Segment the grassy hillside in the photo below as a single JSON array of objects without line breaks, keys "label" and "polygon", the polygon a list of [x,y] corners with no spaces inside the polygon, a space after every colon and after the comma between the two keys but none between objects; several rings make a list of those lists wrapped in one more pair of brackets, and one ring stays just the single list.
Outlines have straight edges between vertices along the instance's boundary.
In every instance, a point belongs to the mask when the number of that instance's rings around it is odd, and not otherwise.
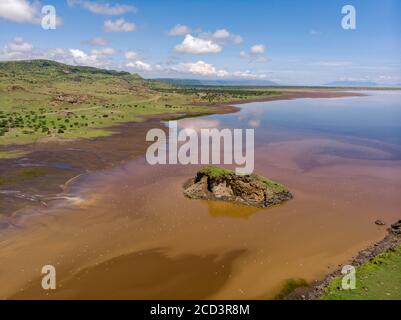
[{"label": "grassy hillside", "polygon": [[341,285],[342,277],[336,278],[330,282],[321,299],[328,300],[385,300],[390,299],[401,300],[401,246],[399,246],[394,250],[390,250],[374,258],[356,269],[356,290],[341,290]]},{"label": "grassy hillside", "polygon": [[0,144],[19,143],[28,143],[44,137],[72,138],[83,137],[94,137],[111,133],[104,129],[118,122],[129,121],[137,121],[141,115],[192,111],[193,107],[188,106],[190,99],[182,95],[171,93],[162,94],[149,88],[149,83],[138,76],[125,72],[121,72],[85,67],[77,67],[44,60],[0,62]]},{"label": "grassy hillside", "polygon": [[254,92],[247,90],[246,95],[242,96],[235,90],[220,90],[213,93],[214,98],[217,94],[219,99],[211,99],[210,89],[185,90],[168,84],[150,80],[145,80],[135,74],[87,67],[71,66],[48,60],[32,60],[28,61],[20,61],[0,62],[0,145],[29,143],[44,138],[55,138],[59,139],[74,138],[88,138],[111,134],[108,128],[117,123],[132,121],[139,121],[143,115],[153,115],[170,113],[207,112],[207,106],[194,106],[200,102],[207,104],[243,99],[258,98],[272,94],[273,92],[256,90]]}]

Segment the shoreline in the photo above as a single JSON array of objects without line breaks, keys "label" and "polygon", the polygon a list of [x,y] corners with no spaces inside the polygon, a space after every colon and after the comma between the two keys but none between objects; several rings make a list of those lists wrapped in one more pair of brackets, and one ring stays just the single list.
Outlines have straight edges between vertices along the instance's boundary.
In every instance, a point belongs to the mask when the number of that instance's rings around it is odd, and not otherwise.
[{"label": "shoreline", "polygon": [[[134,124],[127,124],[127,128],[130,129],[128,128],[134,127],[135,128],[134,133],[138,134],[137,130],[137,125],[140,125],[136,123]],[[75,178],[71,179],[73,180],[68,180],[71,182],[71,186],[68,187],[68,189],[72,188],[77,185],[76,182],[78,182],[74,180]],[[119,166],[118,164],[122,162],[115,162],[109,167],[114,168],[118,168]],[[92,168],[92,170],[88,172],[99,170],[103,170],[102,169],[96,168]],[[146,127],[150,124],[147,123],[140,123]],[[237,107],[232,108],[235,110],[239,110],[241,108]],[[317,95],[321,96],[321,92],[319,92],[315,94],[315,96]],[[131,133],[131,131],[126,131],[128,132],[123,132],[128,134],[128,136],[131,136],[127,133]],[[46,219],[48,218],[44,217],[44,221],[48,220]],[[76,220],[75,223],[76,225],[79,220]],[[153,121],[151,120],[153,119],[148,119],[149,122]],[[29,230],[29,223],[28,226],[27,230]],[[106,165],[106,163],[101,163],[104,165]],[[277,99],[279,97],[273,97]],[[122,134],[123,136],[125,135],[123,134]],[[160,123],[160,118],[159,121]],[[109,139],[104,139],[107,140]],[[108,169],[107,167],[106,170]],[[124,141],[126,141],[125,139]],[[356,249],[355,251],[357,251]],[[293,94],[292,95],[293,97]],[[288,99],[288,96],[287,97]],[[125,126],[124,127],[125,129]],[[131,137],[132,139],[132,136]],[[143,137],[142,138],[143,140]],[[68,190],[67,191],[68,193]],[[51,221],[50,222],[51,224]]]},{"label": "shoreline", "polygon": [[[114,133],[109,136],[90,139],[59,140],[39,141],[19,147],[19,151],[25,152],[22,156],[10,159],[0,159],[0,172],[5,172],[9,168],[18,168],[27,166],[40,167],[50,171],[51,176],[56,166],[70,168],[66,170],[56,170],[53,176],[58,175],[53,181],[41,181],[37,184],[30,182],[29,192],[24,190],[26,181],[9,186],[5,182],[2,186],[0,193],[10,187],[12,192],[20,188],[15,195],[15,201],[10,203],[15,207],[0,218],[0,232],[9,227],[18,227],[18,219],[21,211],[31,208],[47,207],[47,201],[63,196],[67,183],[89,172],[111,168],[120,163],[135,159],[143,155],[148,145],[144,138],[146,132],[151,128],[165,129],[161,121],[203,116],[208,116],[216,114],[226,114],[238,112],[241,108],[235,105],[251,103],[308,98],[333,98],[357,96],[365,96],[366,94],[335,89],[293,89],[284,91],[279,95],[245,101],[233,101],[221,104],[195,104],[199,106],[205,106],[209,108],[208,112],[170,113],[156,115],[142,116],[143,121],[122,123],[108,128]],[[3,150],[15,149],[16,145],[7,145]],[[40,185],[44,183],[48,184],[44,193]],[[126,148],[126,144],[135,146],[135,150]],[[20,161],[24,159],[29,159],[28,163]],[[79,157],[76,153],[83,153]],[[5,212],[5,207],[0,207]]]},{"label": "shoreline", "polygon": [[[357,268],[381,254],[394,249],[401,244],[401,235],[394,232],[390,225],[387,229],[387,235],[381,240],[361,250],[352,258],[342,265],[350,265]],[[318,300],[321,298],[330,282],[336,278],[342,276],[342,266],[339,266],[336,270],[327,275],[321,280],[315,280],[312,284],[307,287],[301,287],[296,289],[284,298],[284,300]]]}]

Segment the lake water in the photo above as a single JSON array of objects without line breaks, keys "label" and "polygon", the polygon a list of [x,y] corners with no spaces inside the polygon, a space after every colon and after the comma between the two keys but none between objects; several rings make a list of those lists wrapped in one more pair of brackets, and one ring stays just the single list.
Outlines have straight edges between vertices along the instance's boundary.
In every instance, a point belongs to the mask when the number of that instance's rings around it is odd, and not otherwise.
[{"label": "lake water", "polygon": [[[390,224],[401,217],[401,93],[393,91],[373,91],[368,96],[325,99],[300,99],[244,104],[238,113],[180,120],[180,127],[205,128],[255,128],[255,172],[286,184],[294,195],[294,199],[278,207],[262,209],[221,202],[189,200],[182,195],[182,185],[200,167],[176,165],[151,166],[142,158],[109,170],[83,176],[71,186],[68,196],[76,200],[47,209],[47,218],[31,225],[17,243],[0,241],[0,259],[25,270],[32,266],[38,270],[44,262],[60,266],[59,278],[62,286],[54,296],[60,298],[273,298],[288,279],[301,278],[310,281],[321,278],[348,260],[360,250],[384,237],[386,228],[375,226],[374,221],[379,218]],[[24,282],[35,279],[30,272],[11,272],[6,268],[0,274],[0,281],[8,284],[0,290],[0,296],[10,295]],[[31,281],[17,297],[41,297],[42,293]],[[23,250],[25,244],[31,250]]]}]

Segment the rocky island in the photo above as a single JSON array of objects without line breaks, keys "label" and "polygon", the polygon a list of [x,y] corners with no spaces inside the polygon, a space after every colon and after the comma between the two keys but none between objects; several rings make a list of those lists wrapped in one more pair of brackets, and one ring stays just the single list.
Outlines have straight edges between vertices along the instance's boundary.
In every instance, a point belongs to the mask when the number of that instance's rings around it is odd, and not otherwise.
[{"label": "rocky island", "polygon": [[257,207],[264,208],[280,204],[293,198],[293,197],[286,187],[279,183],[255,174],[247,175],[237,175],[234,171],[214,166],[207,166],[197,172],[196,176],[188,181],[184,185],[184,195],[192,199],[219,200],[234,202]]}]

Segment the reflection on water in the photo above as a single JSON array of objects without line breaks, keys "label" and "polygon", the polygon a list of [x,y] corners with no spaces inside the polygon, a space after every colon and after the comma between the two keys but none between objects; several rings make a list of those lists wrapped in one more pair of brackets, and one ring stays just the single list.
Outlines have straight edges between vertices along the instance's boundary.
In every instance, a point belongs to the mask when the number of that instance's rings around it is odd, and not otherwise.
[{"label": "reflection on water", "polygon": [[248,218],[252,215],[256,213],[265,211],[265,209],[258,208],[251,206],[229,203],[221,201],[208,201],[202,200],[208,207],[208,211],[210,216],[217,217],[228,217],[244,219]]},{"label": "reflection on water", "polygon": [[[250,128],[252,122],[258,123],[256,134],[256,143],[265,144],[272,139],[268,134],[273,130],[288,131],[298,134],[302,137],[309,136],[330,137],[338,139],[351,139],[361,145],[370,146],[385,151],[391,151],[391,154],[398,156],[393,160],[401,158],[400,148],[395,148],[401,146],[401,92],[368,92],[369,96],[331,99],[301,99],[289,101],[274,101],[266,104],[256,103],[247,104],[240,113],[229,115],[222,115],[214,117],[220,120],[220,127]],[[273,136],[281,141],[280,136]]]},{"label": "reflection on water", "polygon": [[[182,193],[182,185],[200,167],[178,165],[150,166],[141,158],[114,169],[83,176],[72,185],[68,193],[80,195],[80,204],[49,209],[53,219],[44,221],[12,243],[0,242],[0,258],[9,265],[0,274],[0,280],[4,285],[0,290],[0,297],[13,295],[24,285],[23,297],[35,297],[38,293],[33,289],[37,276],[26,271],[48,263],[62,266],[61,280],[66,286],[57,293],[58,297],[94,297],[94,289],[126,293],[123,297],[148,298],[159,298],[169,291],[169,297],[206,298],[238,298],[273,297],[289,278],[302,278],[308,281],[321,277],[349,259],[359,250],[383,237],[386,231],[373,223],[377,219],[392,222],[400,217],[401,197],[401,95],[397,92],[372,92],[370,96],[332,99],[303,99],[242,105],[239,114],[217,115],[180,121],[179,126],[197,128],[215,126],[233,128],[255,128],[255,172],[286,184],[294,195],[294,199],[283,205],[267,210],[216,201],[198,201],[185,198]],[[14,264],[24,271],[7,272]],[[110,267],[111,279],[106,279]],[[30,251],[21,249],[26,245]]]}]

